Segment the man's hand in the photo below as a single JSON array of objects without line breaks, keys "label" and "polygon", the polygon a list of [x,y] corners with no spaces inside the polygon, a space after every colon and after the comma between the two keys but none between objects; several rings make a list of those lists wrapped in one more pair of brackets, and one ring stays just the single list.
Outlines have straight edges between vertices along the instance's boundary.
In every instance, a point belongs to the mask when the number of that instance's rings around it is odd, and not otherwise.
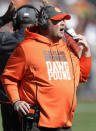
[{"label": "man's hand", "polygon": [[42,5],[40,5],[40,9],[41,8],[45,6],[52,6],[51,2],[50,4],[48,0],[42,0]]},{"label": "man's hand", "polygon": [[77,44],[78,42],[78,45],[83,47],[82,55],[86,57],[90,57],[91,55],[90,48],[85,37],[79,34],[79,35],[74,36],[73,39],[78,40]]},{"label": "man's hand", "polygon": [[27,114],[28,113],[30,108],[29,104],[24,101],[21,101],[19,100],[13,103],[14,107],[14,111],[15,109],[19,114],[20,115],[22,116]]},{"label": "man's hand", "polygon": [[13,1],[11,1],[11,2],[6,13],[4,14],[3,19],[4,23],[7,23],[11,21],[13,14],[14,16],[15,11],[15,7]]}]

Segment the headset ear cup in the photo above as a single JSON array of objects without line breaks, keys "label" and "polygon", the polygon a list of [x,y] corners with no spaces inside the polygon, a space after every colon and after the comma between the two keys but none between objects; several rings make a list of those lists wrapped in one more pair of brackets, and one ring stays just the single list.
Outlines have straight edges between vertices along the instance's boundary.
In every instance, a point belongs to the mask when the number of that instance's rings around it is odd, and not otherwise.
[{"label": "headset ear cup", "polygon": [[33,9],[36,16],[36,21],[38,21],[38,15],[39,13],[38,8],[37,10],[34,6],[30,5],[24,5],[19,8],[17,10],[14,15],[12,20],[13,26],[15,31],[20,28],[20,24],[18,20],[18,12],[19,14],[22,9],[23,8]]},{"label": "headset ear cup", "polygon": [[39,27],[40,26],[45,29],[48,28],[48,18],[45,8],[43,7],[40,12],[38,20]]},{"label": "headset ear cup", "polygon": [[43,16],[42,18],[40,18],[38,23],[40,24],[38,25],[45,29],[48,28],[48,20],[46,20]]}]

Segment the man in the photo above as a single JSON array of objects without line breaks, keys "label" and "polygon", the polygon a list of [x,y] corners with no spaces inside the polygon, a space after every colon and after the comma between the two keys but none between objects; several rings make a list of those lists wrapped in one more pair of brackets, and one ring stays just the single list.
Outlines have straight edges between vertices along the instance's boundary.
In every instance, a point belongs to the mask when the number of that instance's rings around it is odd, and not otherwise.
[{"label": "man", "polygon": [[91,60],[90,49],[86,41],[85,37],[78,35],[75,36],[74,39],[78,39],[78,44],[82,44],[84,48],[83,53],[80,59],[77,58],[72,51],[68,48],[67,43],[62,40],[64,33],[65,21],[70,19],[70,15],[66,14],[62,12],[57,8],[50,6],[46,6],[41,9],[39,17],[39,33],[33,33],[31,28],[27,28],[25,35],[25,40],[17,46],[9,60],[2,75],[1,79],[4,86],[7,94],[14,108],[18,113],[22,115],[22,114],[26,115],[30,110],[29,104],[34,105],[39,105],[40,111],[40,116],[38,126],[39,131],[51,131],[49,130],[58,131],[71,131],[72,122],[73,116],[75,110],[76,102],[76,90],[80,79],[80,82],[86,82],[88,78],[90,72],[91,64]]},{"label": "man", "polygon": [[[13,16],[13,10],[15,10],[14,4],[11,2],[9,6],[7,15],[1,17],[8,20],[6,22],[1,19],[2,23],[0,26],[4,25],[7,22],[12,21],[13,25],[14,31],[13,33],[7,32],[0,32],[0,75],[1,75],[3,71],[7,61],[9,57],[12,53],[17,44],[24,40],[25,28],[29,26],[35,26],[37,19],[38,14],[38,10],[34,7],[30,5],[25,5],[21,7],[18,9],[17,10]],[[4,91],[4,87],[2,85],[0,80],[0,97],[1,109],[2,119],[4,131],[18,131],[20,127],[18,121],[18,116],[17,112],[14,111],[12,105],[10,104],[5,104],[10,102]],[[8,14],[10,15],[11,19],[8,18]]]}]

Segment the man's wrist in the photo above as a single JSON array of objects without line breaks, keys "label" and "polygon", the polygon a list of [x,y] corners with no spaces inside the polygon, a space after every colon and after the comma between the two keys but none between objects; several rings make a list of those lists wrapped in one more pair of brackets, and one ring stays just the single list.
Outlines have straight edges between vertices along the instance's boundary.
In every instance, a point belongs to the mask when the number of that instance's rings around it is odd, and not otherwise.
[{"label": "man's wrist", "polygon": [[90,57],[91,56],[91,52],[89,47],[87,50],[88,51],[84,51],[83,49],[82,55],[85,57]]},{"label": "man's wrist", "polygon": [[15,101],[12,103],[13,108],[15,104],[19,101],[21,100],[19,99]]}]

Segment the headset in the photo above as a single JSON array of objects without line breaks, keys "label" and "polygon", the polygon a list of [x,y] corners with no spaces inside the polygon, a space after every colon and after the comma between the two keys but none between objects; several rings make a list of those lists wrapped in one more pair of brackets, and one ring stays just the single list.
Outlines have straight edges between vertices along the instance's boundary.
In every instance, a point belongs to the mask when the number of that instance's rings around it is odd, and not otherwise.
[{"label": "headset", "polygon": [[36,20],[34,21],[38,21],[38,15],[39,13],[38,8],[37,10],[34,6],[30,5],[25,5],[21,6],[21,7],[17,9],[12,18],[12,22],[13,24],[14,30],[19,29],[20,29],[20,24],[21,24],[19,20],[18,19],[18,15],[23,8],[27,8],[26,9],[28,8],[34,10],[34,12],[36,16]]},{"label": "headset", "polygon": [[46,12],[47,8],[51,7],[49,6],[45,7],[47,6],[43,7],[42,6],[42,10],[41,8],[39,15],[38,20],[39,27],[40,26],[45,29],[49,28],[48,27],[48,19],[47,10]]}]

